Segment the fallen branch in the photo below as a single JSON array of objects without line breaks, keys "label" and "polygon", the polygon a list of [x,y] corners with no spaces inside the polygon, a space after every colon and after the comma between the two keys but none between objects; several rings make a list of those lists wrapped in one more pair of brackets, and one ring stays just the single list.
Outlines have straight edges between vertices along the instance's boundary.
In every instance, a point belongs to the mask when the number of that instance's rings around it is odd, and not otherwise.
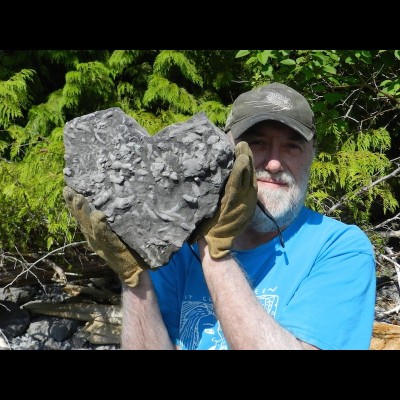
[{"label": "fallen branch", "polygon": [[398,287],[400,287],[400,265],[390,257],[389,257],[384,254],[380,254],[381,257],[390,263],[394,266],[397,277]]},{"label": "fallen branch", "polygon": [[[25,254],[21,254],[16,248],[16,254],[8,253],[0,251],[0,288],[7,289],[12,286],[17,287],[40,284],[43,288],[43,284],[54,281],[65,283],[69,280],[80,278],[82,279],[86,278],[110,276],[114,275],[114,273],[97,254],[88,254],[87,249],[79,250],[74,248],[80,246],[86,242],[75,242],[44,254],[33,253]],[[56,256],[58,260],[65,261],[68,265],[64,268],[60,264],[50,260],[50,256]],[[74,249],[68,252],[66,256],[63,250]],[[68,272],[64,271],[68,268]]]},{"label": "fallen branch", "polygon": [[388,315],[395,313],[398,313],[400,310],[400,305],[397,306],[392,309],[387,311],[381,312],[381,314]]}]

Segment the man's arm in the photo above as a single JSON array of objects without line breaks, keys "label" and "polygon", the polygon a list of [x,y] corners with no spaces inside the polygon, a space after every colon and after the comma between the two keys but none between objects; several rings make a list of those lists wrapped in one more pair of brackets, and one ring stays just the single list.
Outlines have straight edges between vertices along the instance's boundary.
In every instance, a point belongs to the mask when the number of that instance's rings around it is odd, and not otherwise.
[{"label": "man's arm", "polygon": [[140,283],[135,287],[131,287],[123,284],[122,295],[122,323],[121,348],[127,350],[149,350],[151,349],[170,350],[174,349],[161,315],[156,295],[149,275],[147,271],[142,271],[140,278]]},{"label": "man's arm", "polygon": [[294,349],[317,349],[316,347],[298,340],[289,332],[280,326],[264,309],[256,297],[240,267],[230,254],[218,259],[213,259],[210,255],[205,239],[199,239],[199,246],[204,274],[213,302],[217,318],[220,322],[226,339],[232,349],[258,349],[263,350]]},{"label": "man's arm", "polygon": [[89,246],[117,273],[121,280],[123,290],[122,297],[123,301],[122,310],[123,315],[121,344],[123,349],[172,349],[173,347],[161,315],[155,292],[148,273],[149,267],[135,250],[128,248],[112,230],[109,225],[105,214],[98,210],[92,210],[84,196],[76,192],[68,186],[64,188],[63,195],[70,213],[76,220]]}]

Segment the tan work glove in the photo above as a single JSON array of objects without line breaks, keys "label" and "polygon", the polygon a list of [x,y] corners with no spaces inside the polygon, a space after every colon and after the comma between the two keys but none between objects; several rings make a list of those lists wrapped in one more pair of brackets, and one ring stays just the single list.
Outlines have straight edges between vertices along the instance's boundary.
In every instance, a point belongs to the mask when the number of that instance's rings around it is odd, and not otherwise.
[{"label": "tan work glove", "polygon": [[76,220],[80,229],[91,248],[101,257],[107,262],[108,266],[112,268],[128,286],[133,287],[137,286],[139,282],[139,275],[145,269],[149,269],[149,267],[144,261],[139,254],[132,249],[129,249],[123,242],[111,229],[104,213],[98,210],[92,210],[84,196],[76,192],[67,185],[63,190],[63,195],[67,206],[71,214]]},{"label": "tan work glove", "polygon": [[209,248],[209,251],[212,258],[218,259],[228,254],[232,246],[234,239],[250,224],[257,202],[257,182],[255,174],[253,156],[247,142],[242,141],[237,144],[235,148],[235,161],[226,183],[221,203],[213,217],[211,219],[203,221],[196,229],[191,236],[189,242],[194,243],[199,237],[204,236]]}]

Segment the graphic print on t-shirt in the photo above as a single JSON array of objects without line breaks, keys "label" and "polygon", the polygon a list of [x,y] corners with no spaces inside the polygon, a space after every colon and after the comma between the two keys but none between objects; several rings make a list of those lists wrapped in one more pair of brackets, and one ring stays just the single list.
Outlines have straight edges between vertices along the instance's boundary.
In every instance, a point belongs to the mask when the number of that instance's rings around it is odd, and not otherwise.
[{"label": "graphic print on t-shirt", "polygon": [[268,313],[269,314],[275,318],[277,310],[279,298],[279,296],[275,294],[267,294],[267,292],[275,292],[277,288],[277,287],[273,288],[269,288],[267,291],[264,287],[261,291],[263,293],[260,295],[258,294],[259,290],[260,289],[256,289],[255,292],[257,298],[263,306],[263,307]]},{"label": "graphic print on t-shirt", "polygon": [[[228,349],[228,345],[222,331],[221,326],[214,313],[213,305],[210,299],[203,298],[201,301],[184,300],[182,306],[180,324],[180,338],[186,349],[195,349],[199,347],[200,342],[203,342],[200,348],[206,348],[213,350]],[[278,287],[266,289],[256,289],[255,292],[257,298],[267,312],[275,318],[279,300],[279,296],[275,293]]]},{"label": "graphic print on t-shirt", "polygon": [[180,337],[186,348],[190,349],[197,348],[200,341],[203,330],[208,327],[212,327],[215,325],[211,322],[207,322],[210,320],[215,321],[212,303],[208,303],[203,301],[183,301],[180,324]]}]

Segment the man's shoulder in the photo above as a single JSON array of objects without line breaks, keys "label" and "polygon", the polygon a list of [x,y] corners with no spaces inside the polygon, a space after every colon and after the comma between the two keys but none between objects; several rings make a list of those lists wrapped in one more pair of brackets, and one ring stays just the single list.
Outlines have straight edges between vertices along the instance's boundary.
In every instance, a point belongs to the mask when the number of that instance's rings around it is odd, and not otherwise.
[{"label": "man's shoulder", "polygon": [[371,243],[366,233],[358,226],[354,224],[349,224],[335,218],[328,216],[305,207],[303,210],[306,223],[315,227],[322,232],[323,232],[332,240],[339,242],[343,245],[347,244],[352,247],[361,249],[362,247],[367,252],[371,251],[372,247]]},{"label": "man's shoulder", "polygon": [[339,219],[329,216],[313,210],[309,208],[304,206],[301,213],[303,214],[305,220],[310,223],[317,224],[321,224],[334,227],[341,230],[355,229],[360,230],[360,228],[353,224],[349,224],[344,222]]}]

